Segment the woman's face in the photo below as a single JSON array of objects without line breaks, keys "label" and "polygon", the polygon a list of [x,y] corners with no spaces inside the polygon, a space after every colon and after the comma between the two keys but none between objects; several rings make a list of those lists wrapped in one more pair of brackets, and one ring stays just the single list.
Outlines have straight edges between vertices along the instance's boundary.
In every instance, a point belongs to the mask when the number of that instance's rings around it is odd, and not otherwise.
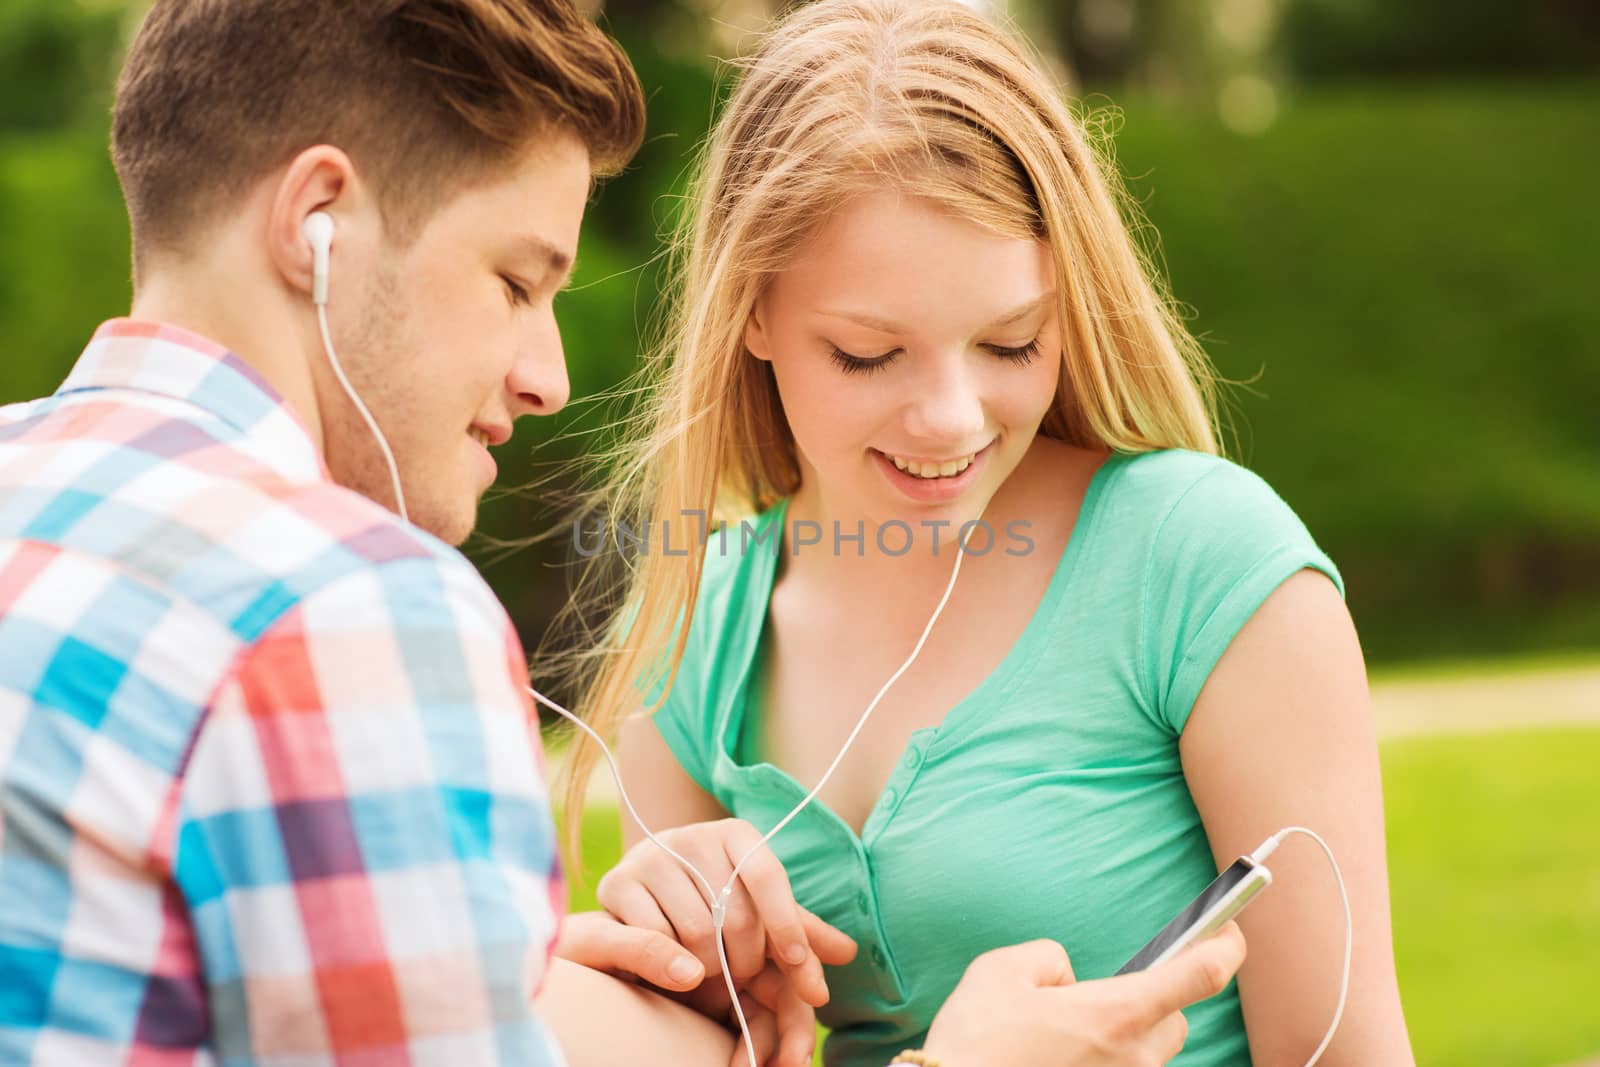
[{"label": "woman's face", "polygon": [[762,293],[745,332],[751,354],[770,362],[802,463],[802,494],[813,493],[822,517],[844,521],[965,521],[977,518],[1029,448],[1054,397],[1061,366],[1061,339],[1053,265],[1045,242],[1000,236],[920,198],[884,191],[845,203]]}]

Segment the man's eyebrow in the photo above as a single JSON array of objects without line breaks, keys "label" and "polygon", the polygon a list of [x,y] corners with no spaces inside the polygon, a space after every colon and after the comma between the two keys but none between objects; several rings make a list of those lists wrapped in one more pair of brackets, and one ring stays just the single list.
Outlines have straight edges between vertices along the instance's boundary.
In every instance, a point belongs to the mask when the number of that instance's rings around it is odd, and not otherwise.
[{"label": "man's eyebrow", "polygon": [[530,236],[522,240],[522,250],[529,258],[540,261],[554,274],[561,275],[569,273],[575,266],[575,257],[557,247],[542,237]]},{"label": "man's eyebrow", "polygon": [[[889,333],[909,332],[900,324],[877,317],[869,313],[846,310],[821,312],[828,317],[841,318],[880,332]],[[1049,290],[1024,304],[1004,313],[990,323],[988,329],[1010,325],[1035,313],[1055,298],[1055,290]]]}]

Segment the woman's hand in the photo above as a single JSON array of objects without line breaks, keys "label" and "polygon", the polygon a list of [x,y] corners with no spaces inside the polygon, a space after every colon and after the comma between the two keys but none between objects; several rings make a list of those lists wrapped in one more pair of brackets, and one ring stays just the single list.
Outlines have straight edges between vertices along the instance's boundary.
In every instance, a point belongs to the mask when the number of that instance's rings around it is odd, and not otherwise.
[{"label": "woman's hand", "polygon": [[[760,974],[745,984],[739,996],[754,1048],[757,1064],[763,1067],[810,1067],[816,1035],[815,1010],[800,999],[787,975],[769,961]],[[750,1060],[723,980],[718,976],[708,979],[692,992],[673,997],[709,1018],[722,1023],[736,1038],[728,1067],[748,1067]]]},{"label": "woman's hand", "polygon": [[[760,847],[745,863],[727,899],[723,936],[729,969],[736,986],[745,990],[766,968],[768,959],[775,963],[801,1002],[812,1007],[824,1005],[829,997],[821,966],[848,963],[857,951],[852,939],[811,914],[794,900],[787,874],[774,854],[761,841],[761,834],[748,822],[730,818],[674,828],[657,836],[693,864],[719,894],[737,864],[753,848]],[[637,843],[599,883],[597,897],[601,906],[623,923],[671,936],[701,961],[708,979],[722,973],[712,912],[700,884],[672,857],[648,840]]]}]

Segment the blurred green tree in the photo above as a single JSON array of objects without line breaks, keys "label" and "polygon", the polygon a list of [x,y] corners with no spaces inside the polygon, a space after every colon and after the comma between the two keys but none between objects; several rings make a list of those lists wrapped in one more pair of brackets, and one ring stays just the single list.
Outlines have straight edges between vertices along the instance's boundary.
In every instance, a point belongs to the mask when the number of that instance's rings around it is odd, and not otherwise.
[{"label": "blurred green tree", "polygon": [[121,41],[121,30],[128,5],[122,1],[92,3],[76,0],[7,0],[0,8],[0,132],[51,130],[99,120],[110,98],[110,78]]},{"label": "blurred green tree", "polygon": [[1292,69],[1301,79],[1442,75],[1469,76],[1590,72],[1600,67],[1600,6],[1588,0],[1403,0],[1291,0],[1286,10],[1283,29],[1284,48]]}]

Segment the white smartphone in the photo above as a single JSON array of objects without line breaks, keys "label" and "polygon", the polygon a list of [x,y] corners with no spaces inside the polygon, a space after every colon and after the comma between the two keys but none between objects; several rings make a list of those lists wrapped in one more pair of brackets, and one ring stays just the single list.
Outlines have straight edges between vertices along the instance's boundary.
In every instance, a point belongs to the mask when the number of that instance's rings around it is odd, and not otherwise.
[{"label": "white smartphone", "polygon": [[1271,874],[1265,866],[1241,857],[1222,873],[1184,908],[1150,941],[1116,973],[1123,974],[1144,970],[1163,962],[1189,945],[1210,935],[1235,916],[1257,895],[1271,883]]}]

